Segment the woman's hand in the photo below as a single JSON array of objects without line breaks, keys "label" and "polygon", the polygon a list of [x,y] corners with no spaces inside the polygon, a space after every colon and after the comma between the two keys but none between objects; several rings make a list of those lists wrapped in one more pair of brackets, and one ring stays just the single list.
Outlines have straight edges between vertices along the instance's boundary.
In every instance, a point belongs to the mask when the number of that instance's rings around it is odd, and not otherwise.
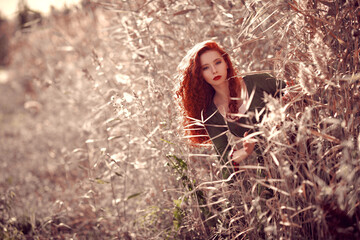
[{"label": "woman's hand", "polygon": [[[250,140],[251,141],[245,140],[244,140],[243,147],[246,153],[249,155],[253,152],[255,144],[255,142]],[[244,134],[244,138],[248,135],[248,132],[245,132]]]},{"label": "woman's hand", "polygon": [[[246,159],[253,151],[255,144],[255,142],[250,139],[250,140],[251,141],[247,140],[243,142],[243,147],[238,150],[237,150],[233,152],[231,160],[237,163],[239,163]],[[247,131],[244,135],[245,138],[248,134],[248,132]]]}]

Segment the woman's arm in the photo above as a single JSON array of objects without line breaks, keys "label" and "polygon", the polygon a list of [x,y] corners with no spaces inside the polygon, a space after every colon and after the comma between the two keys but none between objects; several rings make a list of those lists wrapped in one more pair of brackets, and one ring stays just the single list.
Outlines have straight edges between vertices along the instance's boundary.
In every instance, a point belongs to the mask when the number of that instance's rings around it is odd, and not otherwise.
[{"label": "woman's arm", "polygon": [[261,79],[261,83],[263,90],[275,97],[278,97],[282,95],[281,90],[285,88],[286,87],[286,83],[284,81],[275,79],[274,77],[269,74],[262,74],[260,78]]},{"label": "woman's arm", "polygon": [[205,125],[208,134],[220,159],[220,161],[224,166],[228,161],[228,155],[231,149],[231,147],[229,144],[228,139],[226,133],[228,129],[226,125],[220,125],[215,123],[211,118]]},{"label": "woman's arm", "polygon": [[[231,155],[231,161],[233,161],[237,163],[241,163],[243,161],[253,152],[255,145],[255,141],[252,139],[248,140],[244,140],[242,148],[238,149],[240,150],[235,150]],[[247,137],[248,133],[249,132],[245,132],[244,137],[245,138]]]}]

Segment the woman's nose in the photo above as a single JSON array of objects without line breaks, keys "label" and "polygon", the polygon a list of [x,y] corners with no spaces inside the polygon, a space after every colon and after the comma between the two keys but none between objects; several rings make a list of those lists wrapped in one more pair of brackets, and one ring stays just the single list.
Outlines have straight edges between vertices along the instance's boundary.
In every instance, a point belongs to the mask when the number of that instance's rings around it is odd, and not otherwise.
[{"label": "woman's nose", "polygon": [[216,67],[212,65],[211,68],[212,66],[212,70],[213,74],[217,72],[217,71]]}]

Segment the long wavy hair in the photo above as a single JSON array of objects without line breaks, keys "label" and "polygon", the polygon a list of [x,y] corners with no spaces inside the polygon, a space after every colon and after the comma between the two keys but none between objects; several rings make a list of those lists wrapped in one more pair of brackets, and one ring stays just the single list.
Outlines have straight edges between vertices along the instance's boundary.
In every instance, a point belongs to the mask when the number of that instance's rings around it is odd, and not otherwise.
[{"label": "long wavy hair", "polygon": [[[214,50],[218,51],[225,61],[228,67],[227,72],[227,79],[229,82],[230,100],[228,105],[230,113],[238,113],[238,102],[235,98],[240,98],[239,94],[241,90],[241,78],[237,76],[237,71],[233,66],[229,56],[215,41],[205,41],[195,45],[191,50],[189,50],[178,66],[178,72],[177,79],[180,84],[176,92],[183,117],[183,122],[185,133],[189,138],[191,144],[199,144],[208,142],[209,137],[202,123],[202,112],[205,112],[213,100],[215,92],[214,88],[203,79],[200,61],[200,56],[208,50]],[[203,118],[208,117],[204,115]]]}]

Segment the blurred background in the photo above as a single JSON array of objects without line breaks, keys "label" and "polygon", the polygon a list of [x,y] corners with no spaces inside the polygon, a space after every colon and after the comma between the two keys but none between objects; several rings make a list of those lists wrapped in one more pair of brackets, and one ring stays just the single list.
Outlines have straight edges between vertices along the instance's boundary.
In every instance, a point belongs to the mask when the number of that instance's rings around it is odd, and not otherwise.
[{"label": "blurred background", "polygon": [[[208,0],[149,0],[127,1],[97,0],[61,1],[1,1],[0,30],[0,239],[289,239],[359,239],[360,197],[359,158],[360,154],[359,41],[360,18],[359,1]],[[293,98],[287,102],[269,97],[265,119],[256,126],[261,132],[257,139],[263,148],[264,165],[258,166],[256,162],[244,162],[237,180],[229,181],[222,180],[221,167],[211,146],[193,148],[188,145],[184,137],[174,92],[177,85],[176,68],[181,59],[194,44],[209,39],[216,40],[228,51],[241,76],[265,71],[286,82]],[[272,189],[275,194],[265,200],[257,193],[260,186]],[[258,170],[264,171],[267,179],[259,178]]]},{"label": "blurred background", "polygon": [[7,18],[15,18],[20,6],[25,4],[31,9],[39,12],[42,14],[47,15],[51,11],[51,7],[53,7],[59,9],[63,8],[65,6],[70,7],[73,5],[78,4],[81,2],[78,0],[61,0],[57,1],[51,0],[41,0],[37,1],[33,0],[17,0],[9,1],[4,0],[0,1],[0,7],[2,15]]}]

